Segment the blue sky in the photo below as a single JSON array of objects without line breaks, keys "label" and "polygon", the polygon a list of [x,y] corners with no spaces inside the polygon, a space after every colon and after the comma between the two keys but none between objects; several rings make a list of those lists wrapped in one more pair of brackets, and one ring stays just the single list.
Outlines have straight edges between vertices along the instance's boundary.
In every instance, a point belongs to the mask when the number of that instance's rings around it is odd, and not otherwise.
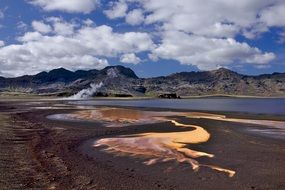
[{"label": "blue sky", "polygon": [[255,74],[278,72],[285,72],[285,3],[281,0],[242,0],[238,1],[230,0],[206,0],[202,2],[197,0],[119,0],[115,1],[97,0],[0,0],[0,76],[17,76],[27,74],[34,74],[44,70],[49,70],[60,67],[64,67],[71,70],[84,69],[101,69],[106,66],[119,64],[132,68],[140,77],[147,77],[165,75],[176,72],[187,71],[211,70],[223,67],[245,74]]}]

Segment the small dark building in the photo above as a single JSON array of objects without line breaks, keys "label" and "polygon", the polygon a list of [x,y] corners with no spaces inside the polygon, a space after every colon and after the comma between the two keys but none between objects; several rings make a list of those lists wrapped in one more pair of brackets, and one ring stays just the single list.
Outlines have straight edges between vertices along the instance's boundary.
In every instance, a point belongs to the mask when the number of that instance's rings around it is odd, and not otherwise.
[{"label": "small dark building", "polygon": [[180,96],[176,96],[178,95],[175,93],[163,93],[165,94],[161,94],[157,97],[161,98],[172,99],[180,99]]}]

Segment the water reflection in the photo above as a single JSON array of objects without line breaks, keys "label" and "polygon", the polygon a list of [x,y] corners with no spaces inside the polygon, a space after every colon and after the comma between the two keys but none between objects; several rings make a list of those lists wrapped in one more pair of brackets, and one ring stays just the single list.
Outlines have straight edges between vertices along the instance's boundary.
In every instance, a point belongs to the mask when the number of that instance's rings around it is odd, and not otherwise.
[{"label": "water reflection", "polygon": [[94,100],[78,101],[68,102],[71,104],[82,105],[86,105],[117,106],[139,107],[158,108],[183,109],[211,111],[229,111],[240,112],[259,113],[276,114],[280,114],[285,115],[285,98],[200,98],[196,99],[183,99],[177,100],[173,99],[169,100],[165,99],[154,99],[144,100],[146,99],[138,100]]}]

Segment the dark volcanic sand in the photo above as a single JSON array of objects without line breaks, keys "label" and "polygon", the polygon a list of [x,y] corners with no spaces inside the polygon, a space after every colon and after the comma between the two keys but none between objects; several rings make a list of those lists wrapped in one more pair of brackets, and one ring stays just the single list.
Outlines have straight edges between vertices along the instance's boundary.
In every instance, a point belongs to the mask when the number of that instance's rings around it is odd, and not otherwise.
[{"label": "dark volcanic sand", "polygon": [[[67,113],[73,111],[63,107],[59,110],[41,110],[29,109],[40,105],[34,104],[24,105],[28,102],[18,101],[0,103],[0,189],[145,189],[257,189],[285,189],[285,139],[270,138],[263,135],[247,132],[253,125],[201,119],[193,119],[177,118],[183,123],[200,125],[211,134],[210,140],[205,143],[189,146],[193,149],[215,154],[215,158],[198,158],[197,160],[205,164],[212,164],[237,171],[236,175],[230,179],[226,174],[202,167],[198,172],[193,172],[189,164],[179,164],[174,161],[147,166],[143,164],[143,158],[120,156],[103,152],[101,148],[92,148],[93,140],[109,137],[115,137],[119,135],[150,132],[169,131],[178,130],[168,122],[157,124],[123,127],[125,128],[105,128],[98,123],[53,121],[46,119],[47,115],[58,113]],[[238,114],[231,113],[232,116],[247,118],[285,119],[277,116]],[[39,106],[49,106],[60,102],[46,102]]]}]

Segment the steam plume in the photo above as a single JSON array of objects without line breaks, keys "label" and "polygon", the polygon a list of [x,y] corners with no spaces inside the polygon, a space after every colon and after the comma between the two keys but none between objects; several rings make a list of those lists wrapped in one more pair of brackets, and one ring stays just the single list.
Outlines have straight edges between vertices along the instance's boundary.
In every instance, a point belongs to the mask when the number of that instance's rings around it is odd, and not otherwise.
[{"label": "steam plume", "polygon": [[87,99],[93,96],[95,92],[96,94],[97,90],[103,86],[103,84],[101,81],[99,84],[95,84],[95,83],[90,84],[90,87],[86,89],[84,89],[80,91],[76,94],[68,98],[71,99]]}]

